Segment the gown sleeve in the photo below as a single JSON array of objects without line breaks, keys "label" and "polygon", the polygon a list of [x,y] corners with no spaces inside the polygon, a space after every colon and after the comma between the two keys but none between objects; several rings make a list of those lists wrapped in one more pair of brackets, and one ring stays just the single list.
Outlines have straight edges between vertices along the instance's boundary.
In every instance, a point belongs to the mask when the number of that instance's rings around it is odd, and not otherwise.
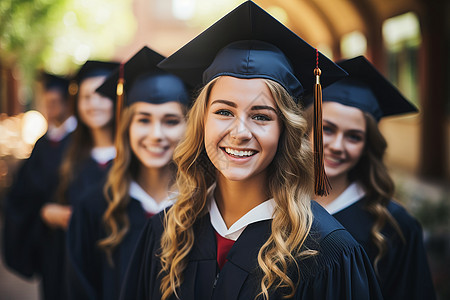
[{"label": "gown sleeve", "polygon": [[389,236],[388,243],[388,252],[382,259],[379,264],[380,278],[380,284],[386,299],[436,299],[435,292],[427,260],[427,257],[423,242],[422,228],[418,222],[411,216],[407,213],[405,209],[391,201],[388,208],[400,227],[406,241],[402,241],[398,235],[391,229],[384,233]]},{"label": "gown sleeve", "polygon": [[151,299],[159,299],[160,297],[159,293],[154,293],[159,291],[159,286],[157,278],[160,268],[160,264],[157,255],[157,245],[159,245],[159,241],[162,230],[162,224],[158,224],[162,217],[161,213],[147,220],[147,222],[141,233],[126,272],[125,278],[122,284],[120,296],[121,300],[135,299],[136,300],[140,299],[144,300]]},{"label": "gown sleeve", "polygon": [[300,280],[295,299],[309,299],[346,300],[383,299],[379,287],[377,280],[369,259],[363,249],[351,236],[346,230],[336,230],[325,237],[321,242],[318,248],[319,253],[315,256],[311,257],[300,263]]},{"label": "gown sleeve", "polygon": [[46,176],[41,173],[42,169],[41,157],[43,153],[42,145],[44,141],[42,137],[36,144],[30,157],[23,163],[5,200],[5,208],[3,234],[3,250],[4,260],[7,266],[21,275],[27,277],[31,277],[37,273],[40,273],[40,250],[39,243],[44,225],[41,220],[40,215],[40,210],[45,201],[45,191],[44,189]]},{"label": "gown sleeve", "polygon": [[97,208],[99,202],[104,201],[99,191],[86,193],[74,209],[67,233],[67,250],[68,262],[67,271],[69,295],[69,299],[102,299],[102,257],[100,251],[103,251],[96,245],[100,238],[101,222],[102,218],[101,209]]}]

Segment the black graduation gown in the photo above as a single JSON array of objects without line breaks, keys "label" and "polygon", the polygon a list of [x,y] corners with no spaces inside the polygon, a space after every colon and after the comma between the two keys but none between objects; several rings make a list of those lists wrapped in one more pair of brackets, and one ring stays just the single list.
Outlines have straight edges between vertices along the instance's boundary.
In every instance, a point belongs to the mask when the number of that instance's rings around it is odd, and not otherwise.
[{"label": "black graduation gown", "polygon": [[[405,238],[405,244],[401,239],[392,226],[388,225],[380,232],[387,238],[387,253],[378,264],[380,288],[385,299],[429,299],[431,300],[436,298],[431,276],[423,243],[422,230],[420,225],[404,208],[392,201],[390,201],[387,207],[388,210],[397,222],[401,229]],[[370,233],[374,222],[373,216],[369,212],[364,209],[364,198],[350,206],[338,212],[333,215],[353,236],[364,248],[372,263],[372,265],[378,252],[376,245],[372,242]]]},{"label": "black graduation gown", "polygon": [[63,233],[49,228],[41,221],[40,212],[43,205],[54,200],[54,195],[58,182],[59,167],[64,153],[71,139],[70,133],[59,142],[50,141],[45,135],[37,141],[30,157],[24,163],[20,169],[17,177],[6,198],[5,213],[5,220],[3,236],[3,248],[4,260],[7,266],[22,276],[29,277],[36,275],[42,277],[41,290],[44,299],[61,299],[63,291],[62,282],[54,273],[58,266],[65,259],[59,251],[62,240],[57,238]]},{"label": "black graduation gown", "polygon": [[[46,300],[55,300],[68,299],[68,289],[67,268],[66,233],[63,229],[48,229],[45,238],[42,242],[42,255],[45,256],[46,273],[43,277],[44,294]],[[75,178],[69,187],[67,193],[67,203],[75,210],[80,200],[94,187],[104,184],[108,171],[111,165],[112,161],[102,165],[98,163],[91,157],[83,163]]]},{"label": "black graduation gown", "polygon": [[72,182],[68,189],[66,197],[69,203],[74,209],[78,203],[81,199],[85,198],[87,194],[97,187],[105,183],[107,174],[112,164],[112,160],[111,160],[104,164],[100,164],[91,157],[88,158],[82,165],[77,174],[75,178]]},{"label": "black graduation gown", "polygon": [[[374,272],[364,251],[344,228],[319,205],[313,201],[314,224],[311,233],[305,242],[305,246],[319,251],[318,255],[298,261],[300,269],[300,280],[294,299],[382,299]],[[178,293],[181,299],[229,299],[254,299],[258,292],[261,277],[257,261],[257,253],[270,234],[271,220],[262,221],[248,225],[227,255],[227,261],[219,272],[216,259],[216,242],[209,214],[196,221],[194,229],[196,240],[189,256],[189,261],[184,274],[184,281]],[[160,268],[160,262],[156,255],[160,246],[160,238],[163,230],[162,213],[149,220],[134,253],[123,285],[120,299],[160,299],[160,279],[158,275]],[[279,289],[270,295],[270,299],[283,299]],[[294,280],[298,278],[290,272]],[[173,295],[170,299],[177,299]]]},{"label": "black graduation gown", "polygon": [[106,236],[102,219],[107,206],[107,202],[103,195],[101,186],[85,196],[77,205],[73,213],[67,234],[67,250],[69,262],[68,270],[69,292],[69,299],[98,299],[111,300],[118,299],[121,285],[130,259],[136,243],[147,219],[146,214],[139,201],[131,198],[127,208],[127,212],[130,223],[130,227],[128,232],[120,244],[115,248],[113,256],[114,266],[111,266],[108,262],[105,252],[97,246],[97,242]]}]

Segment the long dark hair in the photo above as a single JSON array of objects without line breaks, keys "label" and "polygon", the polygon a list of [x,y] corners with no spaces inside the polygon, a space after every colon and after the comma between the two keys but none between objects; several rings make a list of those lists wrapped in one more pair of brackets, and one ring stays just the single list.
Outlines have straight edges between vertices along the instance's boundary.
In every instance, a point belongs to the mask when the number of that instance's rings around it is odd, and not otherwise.
[{"label": "long dark hair", "polygon": [[[92,134],[90,128],[85,124],[81,120],[78,109],[78,93],[74,97],[72,109],[77,120],[78,124],[76,129],[72,134],[72,139],[61,164],[59,172],[60,176],[58,187],[56,193],[56,202],[63,204],[68,204],[67,192],[71,184],[81,170],[83,163],[89,159],[91,151],[94,145]],[[113,130],[112,137],[114,137],[115,121],[115,115],[114,113],[109,126],[112,126]],[[115,112],[115,104],[113,110]]]},{"label": "long dark hair", "polygon": [[389,223],[404,242],[404,236],[398,224],[389,212],[387,208],[389,202],[393,197],[395,186],[393,181],[383,161],[384,156],[387,148],[387,143],[379,129],[376,120],[369,114],[364,111],[364,116],[366,123],[366,143],[361,157],[359,161],[349,173],[349,182],[357,181],[362,185],[366,193],[364,200],[364,206],[374,217],[375,221],[371,230],[371,238],[378,249],[378,253],[375,259],[374,264],[375,271],[378,273],[377,265],[380,260],[387,252],[387,244],[385,236],[380,231]]}]

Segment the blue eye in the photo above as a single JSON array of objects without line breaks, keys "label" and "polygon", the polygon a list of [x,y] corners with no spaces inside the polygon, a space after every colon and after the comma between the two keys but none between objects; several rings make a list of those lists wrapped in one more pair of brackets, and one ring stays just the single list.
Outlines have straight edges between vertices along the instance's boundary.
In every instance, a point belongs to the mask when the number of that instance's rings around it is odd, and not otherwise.
[{"label": "blue eye", "polygon": [[222,110],[219,110],[213,113],[215,114],[223,116],[233,116],[233,114],[228,110],[220,109]]},{"label": "blue eye", "polygon": [[261,114],[253,116],[253,119],[259,121],[271,121],[272,119],[266,115],[264,115]]},{"label": "blue eye", "polygon": [[136,121],[138,121],[138,123],[146,124],[150,123],[150,120],[147,118],[140,118]]},{"label": "blue eye", "polygon": [[329,134],[333,133],[333,129],[329,126],[325,125],[323,127],[323,131],[324,133]]},{"label": "blue eye", "polygon": [[165,121],[166,124],[170,126],[174,126],[179,124],[180,122],[180,120],[178,119],[169,119]]},{"label": "blue eye", "polygon": [[359,142],[363,140],[363,137],[357,134],[349,134],[348,137],[350,141],[355,142]]}]

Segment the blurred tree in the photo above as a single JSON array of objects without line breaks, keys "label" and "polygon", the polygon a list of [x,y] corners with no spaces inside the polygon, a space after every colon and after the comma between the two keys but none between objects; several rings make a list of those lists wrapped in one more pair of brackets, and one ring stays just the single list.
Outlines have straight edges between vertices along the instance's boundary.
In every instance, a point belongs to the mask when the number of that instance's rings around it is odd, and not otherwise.
[{"label": "blurred tree", "polygon": [[113,55],[116,47],[129,41],[135,30],[136,26],[132,9],[132,0],[0,0],[0,64],[16,70],[26,87],[33,81],[37,68],[42,68],[54,73],[65,73],[75,69],[79,65],[89,58],[108,59]]}]

